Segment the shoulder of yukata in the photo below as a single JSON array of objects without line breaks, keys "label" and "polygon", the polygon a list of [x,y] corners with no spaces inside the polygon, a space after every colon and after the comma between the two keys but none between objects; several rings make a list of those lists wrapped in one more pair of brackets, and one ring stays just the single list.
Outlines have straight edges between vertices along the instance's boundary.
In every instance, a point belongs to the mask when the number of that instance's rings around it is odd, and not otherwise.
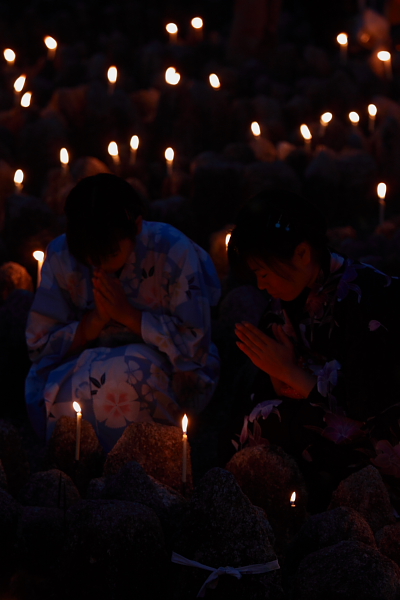
[{"label": "shoulder of yukata", "polygon": [[142,238],[143,243],[146,247],[150,246],[157,251],[160,252],[168,253],[169,248],[173,247],[178,241],[189,240],[186,235],[171,225],[162,222],[144,221],[143,224],[142,234],[138,238],[138,239]]},{"label": "shoulder of yukata", "polygon": [[59,285],[62,289],[70,289],[72,285],[77,285],[86,280],[90,280],[91,276],[89,268],[79,262],[70,254],[66,240],[65,233],[52,241],[48,246],[46,254],[46,259],[50,264],[52,272]]}]

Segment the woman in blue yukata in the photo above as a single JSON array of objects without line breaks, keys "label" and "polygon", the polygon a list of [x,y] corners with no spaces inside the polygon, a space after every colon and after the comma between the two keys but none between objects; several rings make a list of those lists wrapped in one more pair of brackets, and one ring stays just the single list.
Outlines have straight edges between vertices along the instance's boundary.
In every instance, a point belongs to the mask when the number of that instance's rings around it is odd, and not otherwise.
[{"label": "woman in blue yukata", "polygon": [[26,402],[32,424],[41,438],[50,437],[57,419],[63,415],[74,416],[73,401],[80,403],[83,418],[91,422],[104,448],[109,451],[131,422],[153,422],[178,425],[183,411],[200,412],[210,401],[219,377],[219,356],[211,337],[210,307],[218,303],[220,295],[220,284],[213,264],[207,253],[171,225],[143,221],[143,209],[139,196],[127,182],[111,174],[100,174],[80,181],[67,197],[65,208],[67,223],[66,233],[53,240],[48,246],[41,279],[28,320],[27,340],[32,366],[26,382]]}]

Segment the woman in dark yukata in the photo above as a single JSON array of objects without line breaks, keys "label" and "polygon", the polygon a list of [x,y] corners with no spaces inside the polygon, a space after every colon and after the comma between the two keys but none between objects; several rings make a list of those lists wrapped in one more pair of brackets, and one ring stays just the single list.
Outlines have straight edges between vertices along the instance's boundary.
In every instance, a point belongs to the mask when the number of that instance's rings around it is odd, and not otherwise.
[{"label": "woman in dark yukata", "polygon": [[[246,204],[238,214],[229,245],[229,256],[233,267],[243,267],[254,274],[259,288],[269,293],[268,305],[258,327],[245,322],[236,324],[237,345],[258,368],[252,398],[245,410],[251,421],[257,416],[270,416],[265,420],[260,420],[264,437],[271,443],[279,445],[303,463],[313,461],[329,471],[338,460],[338,442],[352,440],[351,429],[384,411],[386,426],[390,427],[390,411],[384,410],[400,401],[399,317],[399,280],[369,266],[328,250],[325,220],[311,203],[292,193],[278,190],[260,193]],[[316,432],[316,428],[325,428],[323,436]],[[279,417],[269,413],[279,410]],[[356,426],[350,419],[359,422]]]}]

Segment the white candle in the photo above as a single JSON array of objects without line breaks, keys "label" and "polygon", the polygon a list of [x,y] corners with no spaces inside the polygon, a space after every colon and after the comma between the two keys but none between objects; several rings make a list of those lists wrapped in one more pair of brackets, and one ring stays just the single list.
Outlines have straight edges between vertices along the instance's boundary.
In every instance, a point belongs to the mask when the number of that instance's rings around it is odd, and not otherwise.
[{"label": "white candle", "polygon": [[108,148],[108,152],[111,157],[113,161],[114,167],[116,172],[118,172],[120,161],[118,150],[118,145],[113,141],[109,143]]},{"label": "white candle", "polygon": [[213,73],[209,75],[209,80],[211,87],[213,87],[215,89],[219,89],[220,87],[220,81],[218,76],[214,73]]},{"label": "white candle", "polygon": [[109,83],[108,90],[111,95],[114,92],[115,86],[117,80],[118,74],[117,68],[114,66],[110,66],[107,72],[107,76]]},{"label": "white candle", "polygon": [[303,123],[300,127],[300,131],[305,143],[305,147],[307,152],[311,152],[311,147],[312,135],[307,125]]},{"label": "white candle", "polygon": [[20,75],[15,81],[13,85],[14,89],[14,94],[15,102],[18,103],[19,101],[20,95],[26,81],[26,76],[24,75]]},{"label": "white candle", "polygon": [[368,104],[369,124],[369,131],[372,133],[374,131],[376,115],[377,113],[377,109],[376,105],[372,104]]},{"label": "white candle", "polygon": [[290,503],[291,507],[295,507],[296,505],[296,492],[293,492],[291,495],[290,499]]},{"label": "white candle", "polygon": [[76,437],[75,456],[75,460],[79,461],[80,457],[80,451],[81,429],[81,425],[82,417],[81,408],[78,402],[74,401],[73,403],[73,407],[76,412],[77,419],[76,424]]},{"label": "white candle", "polygon": [[69,154],[66,148],[62,148],[60,151],[60,162],[62,165],[63,172],[68,170],[69,157]]},{"label": "white candle", "polygon": [[379,51],[377,54],[377,58],[384,63],[385,73],[385,74],[388,80],[392,79],[392,71],[391,60],[391,56],[390,52],[386,51]]},{"label": "white candle", "polygon": [[32,93],[30,92],[25,92],[22,97],[20,103],[22,107],[27,108],[30,106],[31,102]]},{"label": "white candle", "polygon": [[338,43],[340,47],[340,55],[342,62],[346,62],[347,61],[348,41],[348,37],[346,33],[340,33],[336,38]]},{"label": "white candle", "polygon": [[44,255],[43,251],[38,250],[33,252],[33,256],[37,262],[37,287],[39,287],[41,280],[41,272],[43,264],[44,259]]},{"label": "white candle", "polygon": [[385,218],[385,210],[386,204],[385,200],[387,188],[386,184],[382,182],[378,184],[377,189],[377,194],[379,198],[379,222],[380,226],[384,222]]},{"label": "white candle", "polygon": [[57,47],[57,43],[55,39],[50,36],[46,36],[44,40],[44,42],[48,50],[48,59],[52,60],[55,56]]},{"label": "white candle", "polygon": [[15,60],[16,56],[14,51],[12,49],[8,48],[6,49],[5,49],[3,54],[5,59],[10,67],[14,65]]},{"label": "white candle", "polygon": [[136,134],[131,137],[130,143],[130,147],[131,151],[130,150],[131,163],[135,165],[137,155],[137,151],[139,146],[139,138]]},{"label": "white candle", "polygon": [[167,174],[170,176],[172,174],[173,170],[174,152],[173,149],[170,147],[165,150],[165,157],[167,165]]},{"label": "white candle", "polygon": [[357,129],[359,122],[360,118],[357,112],[353,111],[352,110],[349,114],[349,119],[353,126],[353,127]]},{"label": "white candle", "polygon": [[178,28],[176,24],[174,23],[168,23],[166,26],[166,31],[167,31],[169,35],[169,39],[170,43],[175,43],[177,42]]},{"label": "white candle", "polygon": [[194,31],[196,41],[201,41],[203,38],[203,21],[200,17],[196,17],[191,20],[191,25]]},{"label": "white candle", "polygon": [[320,135],[322,138],[324,134],[327,126],[332,119],[333,115],[329,112],[326,112],[321,115],[320,120]]},{"label": "white candle", "polygon": [[182,427],[183,435],[182,439],[183,451],[182,474],[182,483],[186,483],[187,479],[187,434],[188,418],[186,413],[182,419]]},{"label": "white candle", "polygon": [[14,175],[15,193],[19,193],[21,192],[23,188],[23,184],[24,174],[22,170],[21,169],[17,169]]},{"label": "white candle", "polygon": [[174,67],[170,67],[166,70],[165,75],[165,81],[170,85],[176,85],[179,83],[180,79],[180,75],[176,70]]}]

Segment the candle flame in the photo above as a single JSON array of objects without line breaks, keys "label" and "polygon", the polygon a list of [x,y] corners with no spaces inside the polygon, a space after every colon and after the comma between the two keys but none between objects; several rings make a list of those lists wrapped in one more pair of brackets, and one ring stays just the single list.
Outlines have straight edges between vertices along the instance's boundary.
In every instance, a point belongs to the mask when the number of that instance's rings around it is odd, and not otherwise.
[{"label": "candle flame", "polygon": [[300,127],[300,130],[301,134],[305,140],[311,140],[312,138],[311,132],[306,124],[302,124]]},{"label": "candle flame", "polygon": [[187,433],[188,422],[188,418],[186,414],[185,414],[182,419],[182,429],[183,433]]},{"label": "candle flame", "polygon": [[220,87],[220,81],[217,75],[213,73],[209,75],[209,81],[211,86],[216,89]]},{"label": "candle flame", "polygon": [[348,43],[348,37],[346,33],[340,33],[339,35],[338,33],[337,39],[336,37],[338,43],[341,45],[347,45]]},{"label": "candle flame", "polygon": [[76,412],[79,413],[81,412],[81,408],[78,402],[74,401],[73,403],[73,407]]},{"label": "candle flame", "polygon": [[170,162],[172,162],[174,158],[174,152],[172,148],[170,147],[168,147],[165,151],[165,159]]},{"label": "candle flame", "polygon": [[107,72],[108,81],[112,84],[115,84],[117,80],[117,78],[118,72],[116,67],[114,66],[110,66]]},{"label": "candle flame", "polygon": [[21,92],[24,86],[26,81],[26,76],[24,75],[22,75],[18,77],[14,83],[14,90],[19,93],[20,92]]},{"label": "candle flame", "polygon": [[176,70],[174,67],[170,67],[166,70],[165,75],[165,79],[168,84],[172,85],[176,85],[179,83],[180,79],[180,74],[176,72]]},{"label": "candle flame", "polygon": [[257,137],[261,135],[261,130],[259,125],[258,122],[255,121],[251,123],[251,130],[253,134],[253,135]]},{"label": "candle flame", "polygon": [[15,171],[14,178],[14,183],[17,184],[22,184],[24,178],[24,174],[22,170],[20,169],[19,169]]},{"label": "candle flame", "polygon": [[325,113],[321,115],[320,119],[320,123],[323,125],[327,125],[332,119],[333,115],[329,112],[325,112]]},{"label": "candle flame", "polygon": [[352,110],[349,114],[349,119],[353,124],[357,124],[359,122],[360,118],[357,112],[353,111]]},{"label": "candle flame", "polygon": [[382,200],[384,200],[386,196],[387,187],[385,183],[382,182],[378,184],[377,189],[377,193],[378,197]]},{"label": "candle flame", "polygon": [[194,29],[201,29],[203,26],[203,21],[200,17],[196,17],[191,20],[191,24]]},{"label": "candle flame", "polygon": [[31,103],[31,98],[32,94],[31,92],[28,92],[24,93],[21,99],[21,106],[24,107],[29,107]]},{"label": "candle flame", "polygon": [[118,146],[116,142],[113,141],[109,143],[108,148],[108,153],[113,157],[117,157],[118,155]]},{"label": "candle flame", "polygon": [[133,135],[131,138],[130,142],[130,146],[133,150],[137,150],[139,145],[139,138],[137,135]]},{"label": "candle flame", "polygon": [[56,40],[52,37],[50,36],[46,36],[44,40],[44,42],[46,46],[49,50],[54,50],[57,48],[57,44]]},{"label": "candle flame", "polygon": [[69,161],[69,156],[68,152],[66,148],[62,148],[60,151],[60,161],[63,165],[67,165]]},{"label": "candle flame", "polygon": [[33,257],[39,262],[43,262],[44,256],[44,252],[39,250],[33,252]]},{"label": "candle flame", "polygon": [[295,491],[291,494],[290,501],[290,502],[292,505],[295,504],[296,498],[296,493]]},{"label": "candle flame", "polygon": [[229,241],[230,243],[231,235],[232,235],[230,231],[228,234],[227,232],[225,239],[225,243],[226,249],[228,249]]},{"label": "candle flame", "polygon": [[377,116],[376,115],[377,113],[377,109],[376,105],[372,104],[369,104],[368,107],[368,112],[371,117]]},{"label": "candle flame", "polygon": [[385,62],[390,60],[391,56],[390,52],[386,51],[379,51],[377,54],[377,58],[382,61]]},{"label": "candle flame", "polygon": [[176,24],[174,23],[168,23],[166,26],[166,31],[170,34],[175,34],[178,32],[178,28]]},{"label": "candle flame", "polygon": [[14,63],[16,56],[15,52],[12,49],[8,48],[6,49],[5,49],[3,54],[5,59],[8,63]]}]

